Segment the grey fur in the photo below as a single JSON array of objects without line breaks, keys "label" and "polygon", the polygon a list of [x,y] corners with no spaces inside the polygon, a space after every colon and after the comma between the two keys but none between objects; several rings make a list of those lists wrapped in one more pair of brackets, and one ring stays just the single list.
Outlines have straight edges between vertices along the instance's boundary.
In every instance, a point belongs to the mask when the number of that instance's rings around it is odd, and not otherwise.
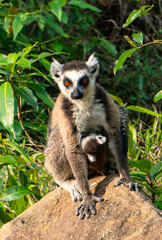
[{"label": "grey fur", "polygon": [[[95,213],[94,201],[101,201],[102,199],[92,195],[88,182],[88,167],[95,169],[103,173],[107,163],[109,164],[108,152],[111,151],[118,166],[121,181],[116,184],[127,183],[124,185],[130,185],[131,180],[129,174],[127,155],[123,150],[123,139],[121,133],[121,126],[127,133],[127,114],[124,113],[125,110],[118,108],[107,92],[101,87],[95,83],[99,68],[99,64],[97,58],[91,55],[86,63],[77,61],[63,65],[55,60],[54,61],[51,66],[51,73],[55,82],[58,84],[61,92],[52,111],[48,128],[48,140],[47,147],[45,151],[45,166],[47,169],[53,176],[56,182],[62,187],[69,191],[72,197],[73,201],[82,200],[84,201],[78,211],[82,213],[87,209],[93,214]],[[93,133],[95,134],[101,130],[101,126],[104,130],[106,139],[106,144],[103,144],[102,156],[97,151],[96,156],[96,161],[93,163],[88,163],[88,158],[81,146],[80,139],[83,132]],[[76,100],[71,98],[74,89],[82,92],[82,97]],[[89,81],[88,84],[79,83],[79,79],[86,75]],[[64,82],[65,78],[70,80],[70,83],[67,87]],[[86,216],[89,216],[87,212],[86,210]],[[84,217],[81,213],[81,219]]]}]

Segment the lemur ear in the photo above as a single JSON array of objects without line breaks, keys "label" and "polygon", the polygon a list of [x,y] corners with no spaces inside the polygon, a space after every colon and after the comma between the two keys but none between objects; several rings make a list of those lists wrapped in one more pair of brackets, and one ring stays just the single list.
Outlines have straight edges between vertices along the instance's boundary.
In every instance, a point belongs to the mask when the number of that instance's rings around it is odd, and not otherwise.
[{"label": "lemur ear", "polygon": [[50,71],[53,78],[56,82],[58,82],[62,72],[63,65],[58,62],[57,60],[53,59],[53,62],[52,62]]},{"label": "lemur ear", "polygon": [[86,63],[87,66],[89,67],[90,71],[92,74],[97,73],[99,68],[99,64],[97,58],[95,57],[95,53],[94,53],[89,56],[91,57],[89,57],[87,62]]}]

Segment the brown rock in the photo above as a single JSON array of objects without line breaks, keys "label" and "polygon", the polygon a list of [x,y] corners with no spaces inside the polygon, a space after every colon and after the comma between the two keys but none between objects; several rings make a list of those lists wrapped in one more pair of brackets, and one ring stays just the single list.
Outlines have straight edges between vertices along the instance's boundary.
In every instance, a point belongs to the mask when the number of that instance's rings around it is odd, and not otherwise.
[{"label": "brown rock", "polygon": [[3,226],[0,230],[0,240],[49,240],[127,240],[160,240],[162,235],[160,211],[145,200],[143,195],[129,190],[122,185],[115,188],[113,185],[117,179],[115,175],[111,175],[108,177],[97,177],[89,181],[92,191],[95,191],[96,195],[104,197],[105,201],[96,205],[97,211],[97,215],[93,216],[93,215],[88,219],[81,220],[75,216],[76,208],[79,203],[73,203],[69,193],[59,188],[45,196],[45,197],[25,211],[13,220]]}]

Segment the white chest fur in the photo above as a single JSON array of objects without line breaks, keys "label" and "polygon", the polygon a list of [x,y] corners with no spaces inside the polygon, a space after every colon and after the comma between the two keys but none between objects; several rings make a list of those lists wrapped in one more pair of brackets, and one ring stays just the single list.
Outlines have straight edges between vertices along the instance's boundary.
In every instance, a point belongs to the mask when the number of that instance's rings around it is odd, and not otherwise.
[{"label": "white chest fur", "polygon": [[75,123],[80,133],[83,132],[90,130],[95,132],[95,131],[99,130],[101,126],[106,127],[106,116],[104,107],[101,103],[96,102],[90,107],[89,108],[88,104],[84,106],[76,107],[75,108],[73,116],[75,121]]}]

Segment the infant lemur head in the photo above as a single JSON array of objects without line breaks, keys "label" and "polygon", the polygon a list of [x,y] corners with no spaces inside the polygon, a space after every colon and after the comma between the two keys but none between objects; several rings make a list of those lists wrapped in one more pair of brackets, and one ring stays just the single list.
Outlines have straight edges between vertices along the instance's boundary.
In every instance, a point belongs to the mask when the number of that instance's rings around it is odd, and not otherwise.
[{"label": "infant lemur head", "polygon": [[96,154],[98,154],[102,153],[103,149],[103,146],[106,142],[106,137],[105,137],[101,135],[91,134],[87,136],[86,136],[81,139],[81,146],[84,152],[87,154],[88,158],[91,162],[95,162],[96,160]]},{"label": "infant lemur head", "polygon": [[51,73],[55,82],[57,83],[59,87],[61,92],[63,93],[65,97],[72,101],[76,100],[80,100],[86,98],[86,96],[91,94],[91,92],[94,92],[95,82],[99,70],[99,66],[97,58],[96,58],[93,53],[89,58],[87,62],[79,61],[75,60],[64,64],[60,64],[57,60],[54,59],[53,63],[51,65]]}]

